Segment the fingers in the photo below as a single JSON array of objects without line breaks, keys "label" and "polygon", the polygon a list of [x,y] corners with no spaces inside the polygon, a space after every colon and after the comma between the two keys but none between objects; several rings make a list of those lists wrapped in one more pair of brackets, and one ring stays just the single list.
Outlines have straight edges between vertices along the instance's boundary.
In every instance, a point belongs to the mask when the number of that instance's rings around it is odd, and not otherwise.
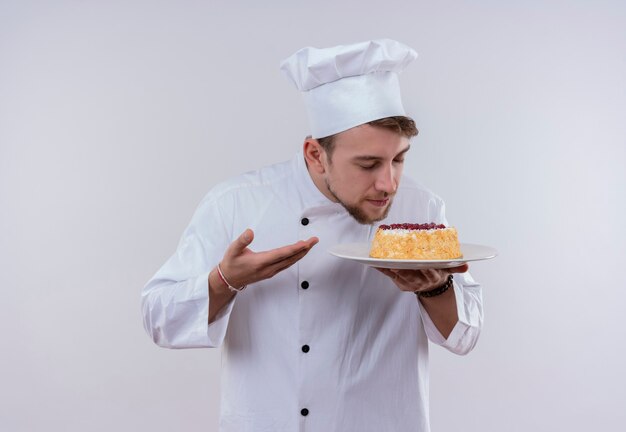
[{"label": "fingers", "polygon": [[307,248],[294,255],[268,266],[263,269],[263,273],[264,278],[270,278],[282,271],[288,268],[304,257],[310,250],[310,248]]},{"label": "fingers", "polygon": [[376,268],[382,273],[391,278],[395,282],[411,285],[423,284],[428,285],[438,285],[444,282],[449,273],[448,270],[436,269],[416,269],[412,270],[402,269],[392,269]]},{"label": "fingers", "polygon": [[457,273],[462,273],[468,271],[469,265],[466,263],[456,267],[445,269],[413,269],[409,270],[403,269],[390,269],[373,267],[377,270],[390,278],[401,290],[414,292],[428,290],[435,288],[442,285],[450,274]]},{"label": "fingers", "polygon": [[292,265],[306,255],[314,245],[318,243],[319,239],[315,237],[272,250],[258,253],[252,251],[246,248],[252,241],[254,235],[252,231],[248,229],[232,242],[227,250],[221,262],[223,271],[229,275],[229,280],[233,283],[237,282],[240,285],[245,285],[269,278]]},{"label": "fingers", "polygon": [[308,252],[319,240],[317,237],[313,237],[305,241],[302,240],[290,245],[285,246],[271,250],[257,253],[257,257],[260,261],[260,265],[270,265],[277,264],[284,260],[299,254],[304,251]]},{"label": "fingers", "polygon": [[449,274],[468,272],[469,266],[466,262],[460,266],[443,269],[436,269],[430,268],[414,270],[395,270],[399,277],[407,281],[411,281],[422,280],[431,283],[437,283],[446,279]]},{"label": "fingers", "polygon": [[268,267],[268,271],[272,274],[270,277],[288,268],[304,257],[319,240],[317,237],[313,237],[304,242],[303,240],[304,248],[292,255],[282,259],[274,263]]},{"label": "fingers", "polygon": [[301,259],[311,250],[312,246],[308,247],[307,247],[299,252],[276,263],[274,265],[281,269],[280,270],[280,271],[292,265]]},{"label": "fingers", "polygon": [[[312,237],[307,240],[302,240],[291,245],[286,246],[269,251],[259,253],[263,262],[271,264],[275,263],[301,252],[302,250],[309,249],[319,242],[318,237]],[[234,256],[241,254],[252,242],[254,238],[254,232],[250,229],[246,229],[229,247],[226,252],[227,255]]]}]

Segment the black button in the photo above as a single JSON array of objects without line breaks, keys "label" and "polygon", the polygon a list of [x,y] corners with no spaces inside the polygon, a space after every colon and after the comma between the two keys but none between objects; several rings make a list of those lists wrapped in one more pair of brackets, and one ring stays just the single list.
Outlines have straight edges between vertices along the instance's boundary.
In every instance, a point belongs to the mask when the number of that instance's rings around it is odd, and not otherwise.
[{"label": "black button", "polygon": [[309,410],[305,408],[301,410],[301,415],[303,416],[307,416],[309,414]]},{"label": "black button", "polygon": [[302,351],[305,353],[308,353],[310,349],[311,348],[307,345],[303,345],[302,347]]},{"label": "black button", "polygon": [[303,281],[301,284],[301,288],[304,289],[308,289],[309,285],[308,281]]},{"label": "black button", "polygon": [[301,224],[305,226],[309,224],[309,219],[305,217],[301,219]]}]

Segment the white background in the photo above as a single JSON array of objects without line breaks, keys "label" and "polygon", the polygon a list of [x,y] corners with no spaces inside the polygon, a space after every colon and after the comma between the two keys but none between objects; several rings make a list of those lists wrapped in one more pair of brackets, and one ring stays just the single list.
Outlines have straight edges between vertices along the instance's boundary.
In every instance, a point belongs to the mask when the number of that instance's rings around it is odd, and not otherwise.
[{"label": "white background", "polygon": [[292,157],[308,131],[302,98],[278,70],[279,61],[306,45],[322,47],[382,37],[394,38],[415,48],[421,56],[401,76],[405,105],[420,127],[405,170],[446,199],[449,221],[459,229],[462,241],[492,245],[501,251],[497,259],[472,265],[473,276],[484,284],[486,323],[476,350],[461,358],[434,346],[431,352],[431,409],[433,431],[621,431],[626,423],[625,328],[626,289],[624,285],[626,198],[626,4],[622,1],[440,1],[317,2],[121,1],[5,1],[0,2],[0,429],[8,431],[216,431],[219,411],[219,350],[171,351],[155,347],[143,331],[139,306],[141,288],[172,252],[201,197],[217,182],[244,171]]}]

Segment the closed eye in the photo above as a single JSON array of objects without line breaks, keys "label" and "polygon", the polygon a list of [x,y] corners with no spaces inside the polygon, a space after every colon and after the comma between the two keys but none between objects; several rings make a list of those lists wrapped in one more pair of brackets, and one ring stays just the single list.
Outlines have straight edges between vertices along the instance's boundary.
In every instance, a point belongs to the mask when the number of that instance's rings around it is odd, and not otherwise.
[{"label": "closed eye", "polygon": [[364,170],[371,170],[375,168],[380,164],[376,163],[373,163],[375,164],[365,165],[359,165],[360,168]]},{"label": "closed eye", "polygon": [[[366,165],[360,165],[359,163],[359,167],[364,170],[369,171],[367,170],[372,170],[379,166],[379,165],[378,161],[377,163]],[[404,158],[399,158],[401,159],[395,159],[394,158],[393,163],[398,164],[403,164],[404,162]]]}]

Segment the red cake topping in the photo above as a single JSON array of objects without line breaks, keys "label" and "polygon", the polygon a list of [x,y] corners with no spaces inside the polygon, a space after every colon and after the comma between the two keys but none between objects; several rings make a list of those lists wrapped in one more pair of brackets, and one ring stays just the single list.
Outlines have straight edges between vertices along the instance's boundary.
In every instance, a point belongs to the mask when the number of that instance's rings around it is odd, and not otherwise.
[{"label": "red cake topping", "polygon": [[438,229],[442,229],[446,228],[445,225],[441,224],[430,223],[426,224],[416,224],[404,223],[402,224],[380,225],[379,228],[383,230],[397,229],[412,230],[423,230]]}]

